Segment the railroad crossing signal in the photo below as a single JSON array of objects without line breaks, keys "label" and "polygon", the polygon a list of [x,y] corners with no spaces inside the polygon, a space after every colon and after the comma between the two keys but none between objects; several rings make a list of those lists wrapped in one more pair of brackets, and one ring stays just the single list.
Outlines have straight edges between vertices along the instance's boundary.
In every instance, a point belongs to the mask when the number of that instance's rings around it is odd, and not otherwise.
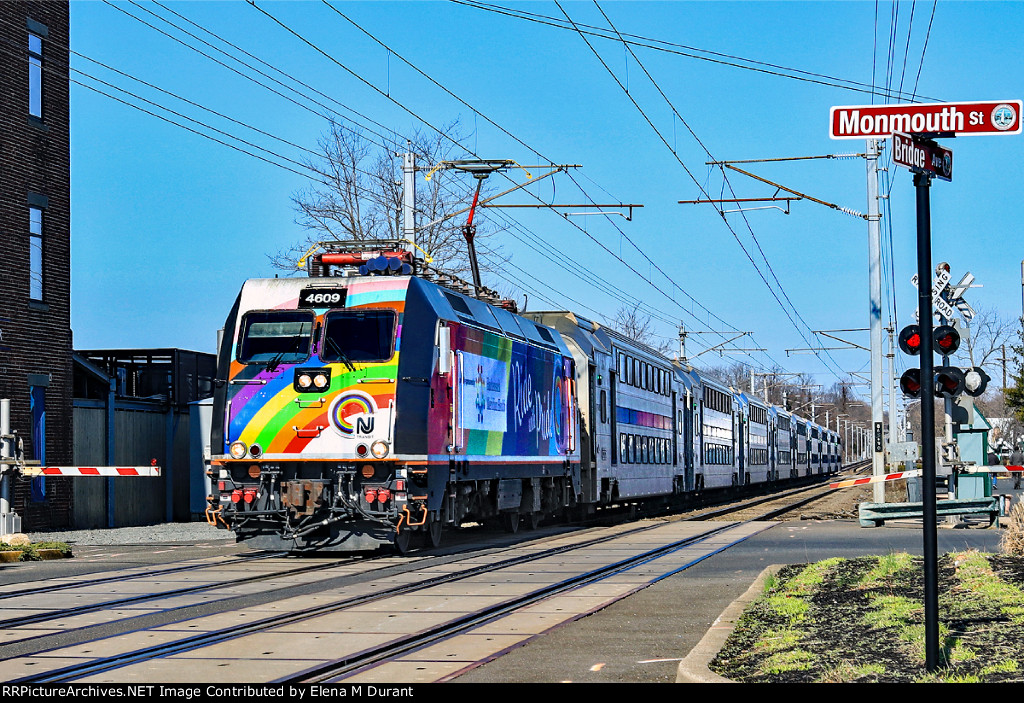
[{"label": "railroad crossing signal", "polygon": [[[981,368],[973,368],[966,371],[956,367],[944,366],[935,369],[931,385],[933,394],[937,397],[954,398],[966,391],[973,395],[982,395],[987,384],[987,376]],[[956,352],[960,344],[960,335],[954,326],[941,325],[932,330],[933,350],[944,357],[948,357]],[[921,353],[922,332],[919,325],[913,324],[902,329],[899,336],[899,346],[904,353],[915,356]],[[924,387],[920,368],[906,370],[900,379],[900,387],[904,394],[912,399],[921,397]],[[966,379],[970,375],[970,382]]]},{"label": "railroad crossing signal", "polygon": [[[942,325],[937,327],[932,331],[933,345],[934,350],[944,356],[949,356],[956,352],[960,344],[960,333],[951,325]],[[902,351],[910,355],[919,355],[921,351],[921,334],[920,325],[912,324],[901,330],[898,340]]]}]

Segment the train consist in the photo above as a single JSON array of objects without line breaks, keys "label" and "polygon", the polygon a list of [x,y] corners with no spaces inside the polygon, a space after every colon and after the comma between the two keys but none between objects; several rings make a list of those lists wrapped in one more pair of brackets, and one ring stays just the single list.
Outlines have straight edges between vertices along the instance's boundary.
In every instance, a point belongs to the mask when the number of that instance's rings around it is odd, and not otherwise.
[{"label": "train consist", "polygon": [[306,279],[252,279],[245,283],[226,322],[219,354],[212,427],[214,490],[207,516],[255,548],[292,550],[362,550],[390,544],[403,553],[416,535],[437,546],[443,528],[471,521],[500,521],[510,532],[568,510],[581,515],[607,505],[667,499],[699,491],[762,483],[778,484],[798,477],[836,472],[840,466],[838,433],[728,387],[572,311],[515,314],[513,305],[478,298],[411,272],[409,255],[397,249],[367,255],[322,253]]}]

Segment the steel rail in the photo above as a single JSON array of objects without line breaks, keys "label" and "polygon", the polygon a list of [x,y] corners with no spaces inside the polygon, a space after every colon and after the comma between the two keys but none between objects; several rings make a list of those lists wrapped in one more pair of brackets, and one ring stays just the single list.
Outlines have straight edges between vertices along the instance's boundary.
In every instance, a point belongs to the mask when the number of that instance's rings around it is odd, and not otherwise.
[{"label": "steel rail", "polygon": [[[628,535],[655,529],[661,524],[638,527],[626,532],[594,538],[575,544],[552,548],[508,558],[494,563],[475,566],[459,572],[428,577],[421,580],[393,587],[370,594],[343,598],[298,612],[279,614],[227,627],[219,631],[189,636],[175,642],[160,644],[50,671],[32,675],[9,682],[14,683],[70,681],[78,677],[109,671],[139,662],[192,650],[281,626],[307,620],[312,618],[438,585],[454,582],[489,572],[596,545]],[[705,537],[733,526],[724,525],[694,539]],[[472,553],[467,559],[479,559],[479,553]],[[62,648],[57,646],[45,651]]]}]

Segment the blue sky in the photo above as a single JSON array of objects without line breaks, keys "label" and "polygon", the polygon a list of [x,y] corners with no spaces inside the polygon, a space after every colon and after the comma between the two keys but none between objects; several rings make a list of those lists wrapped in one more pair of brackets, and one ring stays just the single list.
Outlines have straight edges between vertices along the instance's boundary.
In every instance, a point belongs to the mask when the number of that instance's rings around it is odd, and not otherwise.
[{"label": "blue sky", "polygon": [[[711,206],[677,204],[706,197],[770,197],[775,188],[707,165],[707,161],[863,153],[865,142],[828,139],[830,106],[895,102],[842,85],[890,85],[929,103],[1023,98],[1024,5],[1013,2],[561,2],[503,3],[517,12],[551,17],[559,27],[452,2],[332,2],[335,7],[461,99],[441,91],[320,1],[258,2],[258,6],[337,61],[328,59],[244,1],[215,2],[167,2],[162,5],[402,135],[459,119],[470,151],[487,158],[583,165],[570,179],[562,175],[530,189],[544,200],[642,203],[630,222],[621,217],[562,217],[549,211],[488,210],[483,217],[511,217],[551,247],[547,253],[508,233],[500,242],[518,270],[530,272],[528,291],[495,277],[490,283],[530,299],[529,308],[569,307],[590,318],[613,317],[625,297],[653,314],[657,334],[674,339],[679,320],[693,331],[752,332],[741,344],[768,352],[699,357],[712,366],[737,361],[815,374],[817,384],[832,385],[842,373],[869,369],[866,352],[786,353],[815,341],[811,331],[868,327],[867,222],[806,200],[792,204],[789,212],[762,210],[719,216]],[[302,238],[291,197],[308,186],[308,179],[168,123],[75,83],[72,87],[72,321],[76,348],[177,347],[213,352],[216,333],[245,278],[275,275],[266,256]],[[328,127],[324,117],[287,101],[134,19],[128,13],[198,46],[154,15],[188,26],[158,4],[77,0],[70,4],[73,79],[141,105],[95,81],[101,79],[295,160],[301,150],[209,114],[97,65],[101,63],[309,150]],[[950,261],[955,281],[969,270],[983,286],[968,293],[970,303],[1016,317],[1022,313],[1017,203],[1024,198],[1024,135],[952,138],[955,180],[932,187],[933,259]],[[883,225],[886,265],[883,322],[895,308],[897,329],[911,322],[917,295],[908,280],[916,270],[914,192],[909,171],[891,165],[881,186],[891,194]],[[853,158],[749,164],[740,167],[838,206],[866,212],[865,160]],[[671,43],[673,53],[636,46],[634,59],[619,41],[587,37],[603,60],[565,22],[564,10],[575,22]],[[690,356],[724,337],[701,333],[691,338]],[[605,282],[596,288],[574,274],[576,265]],[[849,334],[866,347],[868,333]]]}]

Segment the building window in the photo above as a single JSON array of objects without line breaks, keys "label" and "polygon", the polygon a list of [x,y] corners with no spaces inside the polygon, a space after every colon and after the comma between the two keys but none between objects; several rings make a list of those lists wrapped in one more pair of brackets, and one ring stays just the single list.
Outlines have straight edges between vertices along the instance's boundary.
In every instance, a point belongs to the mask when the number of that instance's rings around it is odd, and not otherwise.
[{"label": "building window", "polygon": [[30,252],[29,259],[30,299],[39,301],[43,301],[43,240],[42,209],[35,207],[30,207],[30,228],[29,232]]},{"label": "building window", "polygon": [[42,120],[42,37],[33,33],[28,34],[29,90],[29,115]]}]

